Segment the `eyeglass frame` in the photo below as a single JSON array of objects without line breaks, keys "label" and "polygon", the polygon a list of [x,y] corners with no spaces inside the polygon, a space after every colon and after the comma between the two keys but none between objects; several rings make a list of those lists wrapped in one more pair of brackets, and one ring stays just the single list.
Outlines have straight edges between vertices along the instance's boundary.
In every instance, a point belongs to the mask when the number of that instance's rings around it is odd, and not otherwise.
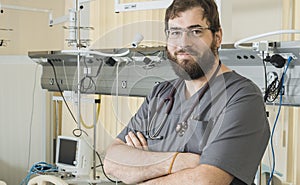
[{"label": "eyeglass frame", "polygon": [[[209,26],[193,25],[191,26],[187,27],[189,28],[184,28],[176,27],[169,29],[165,30],[165,32],[168,40],[169,39],[176,40],[182,38],[184,32],[186,32],[189,37],[198,38],[199,38],[203,35],[199,36],[198,36],[192,33],[193,31],[197,30],[201,30],[201,33],[199,34],[203,34],[203,31],[206,30],[211,30],[213,33],[217,31],[213,28],[214,27]],[[181,33],[175,38],[170,38],[170,31],[178,31],[178,33]]]}]

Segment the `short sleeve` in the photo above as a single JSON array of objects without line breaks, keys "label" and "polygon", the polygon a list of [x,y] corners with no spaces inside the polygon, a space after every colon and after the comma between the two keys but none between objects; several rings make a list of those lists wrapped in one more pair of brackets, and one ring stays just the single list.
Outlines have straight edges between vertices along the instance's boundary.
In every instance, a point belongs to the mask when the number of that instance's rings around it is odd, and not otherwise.
[{"label": "short sleeve", "polygon": [[266,148],[269,139],[270,133],[269,125],[267,120],[265,107],[261,93],[257,87],[251,82],[246,85],[240,83],[238,88],[233,88],[228,90],[229,100],[225,108],[215,122],[207,144],[203,150],[200,161],[201,164],[207,164],[215,166],[226,171],[238,179],[247,184],[252,184],[258,166]]}]

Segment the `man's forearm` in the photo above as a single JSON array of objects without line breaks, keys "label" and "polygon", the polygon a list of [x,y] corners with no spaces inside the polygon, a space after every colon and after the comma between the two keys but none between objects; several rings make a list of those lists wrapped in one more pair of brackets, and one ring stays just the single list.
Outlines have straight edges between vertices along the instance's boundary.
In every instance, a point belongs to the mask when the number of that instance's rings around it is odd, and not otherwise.
[{"label": "man's forearm", "polygon": [[125,183],[129,183],[129,184],[141,182],[150,179],[166,175],[168,170],[168,166],[171,162],[173,153],[171,152],[162,153],[145,151],[132,147],[128,146],[124,144],[120,141],[115,141],[107,151],[106,156],[104,162],[104,166],[106,173],[113,176],[117,178]]},{"label": "man's forearm", "polygon": [[[105,172],[117,178],[125,183],[137,183],[145,181],[151,179],[163,176],[168,174],[169,169],[175,153],[173,152],[151,152],[138,149],[128,146],[124,144],[120,141],[116,141],[107,151],[106,157],[104,162]],[[172,172],[178,171],[183,169],[197,166],[199,163],[199,155],[195,154],[184,153],[180,153],[176,158],[172,170]]]},{"label": "man's forearm", "polygon": [[164,184],[181,185],[183,184],[188,185],[195,185],[193,184],[202,185],[229,185],[233,179],[233,176],[222,170],[216,167],[208,165],[199,165],[196,167],[183,170],[177,172],[169,175],[157,178],[141,183],[139,184],[142,185],[166,185]]}]

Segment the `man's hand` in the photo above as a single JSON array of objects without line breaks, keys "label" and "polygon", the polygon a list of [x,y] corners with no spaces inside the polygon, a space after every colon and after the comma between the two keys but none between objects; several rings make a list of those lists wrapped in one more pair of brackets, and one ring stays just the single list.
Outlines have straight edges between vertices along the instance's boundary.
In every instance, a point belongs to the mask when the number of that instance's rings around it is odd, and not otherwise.
[{"label": "man's hand", "polygon": [[138,132],[137,131],[136,136],[133,132],[129,132],[128,135],[125,136],[126,144],[129,146],[143,150],[148,150],[148,145],[146,140],[142,133]]}]

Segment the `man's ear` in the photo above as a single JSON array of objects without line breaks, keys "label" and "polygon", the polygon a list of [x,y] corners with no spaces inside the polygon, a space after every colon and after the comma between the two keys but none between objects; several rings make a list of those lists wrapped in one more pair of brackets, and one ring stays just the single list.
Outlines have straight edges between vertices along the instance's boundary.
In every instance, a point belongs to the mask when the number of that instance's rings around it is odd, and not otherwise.
[{"label": "man's ear", "polygon": [[223,33],[222,32],[222,28],[221,28],[213,34],[215,34],[216,44],[216,46],[219,48],[221,45],[222,41],[222,37]]}]

